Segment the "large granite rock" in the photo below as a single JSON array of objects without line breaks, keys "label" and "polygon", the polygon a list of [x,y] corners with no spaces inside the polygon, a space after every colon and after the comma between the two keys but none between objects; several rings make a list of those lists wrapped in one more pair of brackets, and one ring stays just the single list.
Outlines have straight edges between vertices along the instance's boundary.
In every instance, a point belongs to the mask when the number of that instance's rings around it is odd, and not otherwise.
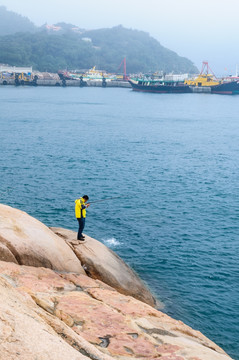
[{"label": "large granite rock", "polygon": [[78,258],[62,238],[60,238],[53,233],[50,229],[39,221],[24,212],[5,205],[0,204],[0,260],[8,261],[17,263],[21,265],[41,266],[61,271],[70,271],[78,273],[85,273]]},{"label": "large granite rock", "polygon": [[30,216],[24,212],[5,205],[0,205],[0,260],[19,264],[38,267],[44,267],[60,271],[72,272],[86,274],[95,279],[99,279],[113,287],[123,294],[131,295],[151,305],[155,305],[155,300],[148,289],[130,267],[125,264],[117,255],[103,244],[96,240],[88,237],[86,243],[80,245],[76,238],[76,233],[65,229],[55,229],[51,230],[39,221]]},{"label": "large granite rock", "polygon": [[94,279],[98,279],[109,285],[123,294],[132,296],[152,306],[155,306],[155,300],[150,292],[141,280],[125,262],[110,249],[100,242],[86,235],[86,241],[80,244],[76,240],[76,233],[72,231],[60,228],[51,228],[57,235],[61,237],[71,246],[79,260],[80,260],[87,274]]},{"label": "large granite rock", "polygon": [[[36,304],[34,300],[22,289],[18,292],[12,285],[15,281],[9,277],[4,280],[4,274],[0,274],[0,360],[87,360],[91,359],[104,360],[113,360],[113,358],[102,353],[96,348],[70,329],[65,323],[54,317],[49,314]],[[25,276],[32,274],[26,271]],[[4,267],[8,267],[5,262]]]},{"label": "large granite rock", "polygon": [[55,272],[49,269],[28,267],[0,261],[0,340],[1,346],[0,359],[17,360],[57,360],[110,360],[114,359],[127,360],[225,360],[231,359],[224,351],[199,332],[192,329],[181,322],[175,320],[146,304],[132,297],[121,294],[101,281],[92,279],[82,274],[66,273]]},{"label": "large granite rock", "polygon": [[153,297],[137,276],[119,257],[101,243],[87,236],[86,242],[80,244],[76,239],[76,233],[63,229],[54,229],[54,232],[38,221],[23,212],[4,205],[0,205],[0,352],[0,360],[30,360],[34,359],[43,360],[111,360],[115,359],[124,360],[227,360],[231,359],[224,351],[199,332],[192,329],[181,322],[173,319],[147,304],[155,305]]}]

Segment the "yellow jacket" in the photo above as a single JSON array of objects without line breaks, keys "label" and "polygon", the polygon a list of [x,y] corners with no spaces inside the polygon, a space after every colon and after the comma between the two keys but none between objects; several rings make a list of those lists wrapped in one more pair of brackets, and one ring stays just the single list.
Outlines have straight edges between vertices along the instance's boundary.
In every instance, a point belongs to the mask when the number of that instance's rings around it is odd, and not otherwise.
[{"label": "yellow jacket", "polygon": [[81,218],[81,217],[85,218],[86,216],[86,208],[84,204],[85,204],[85,199],[81,198],[80,199],[76,199],[75,202],[75,214],[76,218]]}]

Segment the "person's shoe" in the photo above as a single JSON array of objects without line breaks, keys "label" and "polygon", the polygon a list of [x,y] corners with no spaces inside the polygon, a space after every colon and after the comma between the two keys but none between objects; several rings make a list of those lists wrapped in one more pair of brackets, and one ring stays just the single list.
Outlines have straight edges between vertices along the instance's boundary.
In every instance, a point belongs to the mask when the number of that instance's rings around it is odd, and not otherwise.
[{"label": "person's shoe", "polygon": [[81,236],[78,240],[83,241],[85,241],[85,237]]}]

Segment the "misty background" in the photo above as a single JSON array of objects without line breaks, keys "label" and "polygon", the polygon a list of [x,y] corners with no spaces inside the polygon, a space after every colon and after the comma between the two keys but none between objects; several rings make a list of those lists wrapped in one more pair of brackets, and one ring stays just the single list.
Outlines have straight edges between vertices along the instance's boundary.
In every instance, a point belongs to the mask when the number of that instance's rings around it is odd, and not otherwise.
[{"label": "misty background", "polygon": [[39,1],[29,0],[0,0],[0,5],[4,5],[8,9],[27,17],[39,27],[45,23],[52,24],[62,22],[71,23],[85,29],[109,28],[122,24],[124,27],[146,31],[164,46],[193,61],[200,70],[202,61],[208,61],[211,68],[218,76],[222,76],[236,73],[236,66],[239,62],[238,38],[239,28],[238,16],[239,12],[239,0],[233,0],[140,0],[91,0],[85,1],[67,0],[43,0]]}]

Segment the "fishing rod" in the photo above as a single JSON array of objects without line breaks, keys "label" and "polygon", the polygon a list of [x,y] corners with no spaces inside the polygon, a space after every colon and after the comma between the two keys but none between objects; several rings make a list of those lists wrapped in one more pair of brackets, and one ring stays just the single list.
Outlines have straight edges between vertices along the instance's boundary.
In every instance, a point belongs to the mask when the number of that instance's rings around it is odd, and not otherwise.
[{"label": "fishing rod", "polygon": [[107,198],[105,199],[97,200],[87,203],[90,204],[101,202],[112,200],[122,198],[120,199],[125,198],[127,197],[118,196],[116,197]]}]

